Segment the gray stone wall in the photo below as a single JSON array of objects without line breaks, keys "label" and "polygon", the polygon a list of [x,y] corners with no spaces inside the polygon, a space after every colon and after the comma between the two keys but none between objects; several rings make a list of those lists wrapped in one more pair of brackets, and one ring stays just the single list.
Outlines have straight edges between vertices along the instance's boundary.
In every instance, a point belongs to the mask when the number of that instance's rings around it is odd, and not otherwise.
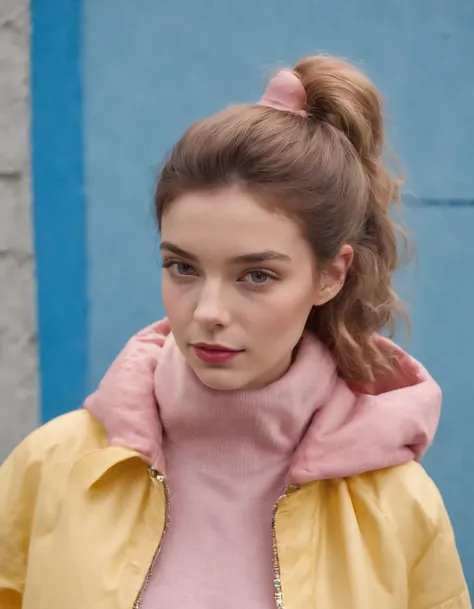
[{"label": "gray stone wall", "polygon": [[34,263],[32,229],[30,168],[30,126],[29,57],[30,21],[28,0],[0,0],[0,463],[14,446],[38,424],[37,346],[36,340]]}]

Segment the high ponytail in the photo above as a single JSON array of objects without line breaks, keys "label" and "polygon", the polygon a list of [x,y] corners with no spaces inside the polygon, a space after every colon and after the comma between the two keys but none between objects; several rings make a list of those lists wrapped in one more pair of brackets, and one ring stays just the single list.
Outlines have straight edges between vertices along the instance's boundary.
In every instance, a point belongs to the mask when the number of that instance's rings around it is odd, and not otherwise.
[{"label": "high ponytail", "polygon": [[[284,105],[269,95],[263,103],[235,106],[201,121],[190,127],[175,147],[164,167],[157,187],[155,201],[159,226],[166,207],[186,192],[238,185],[255,194],[262,204],[279,210],[297,221],[304,237],[312,247],[317,267],[322,271],[336,258],[343,244],[350,244],[354,251],[354,259],[341,292],[325,305],[313,308],[307,322],[307,330],[315,334],[332,352],[341,376],[349,381],[360,382],[372,381],[379,372],[391,367],[390,355],[382,351],[376,334],[386,328],[391,332],[403,309],[392,287],[392,277],[399,264],[398,241],[399,229],[389,216],[389,205],[399,199],[399,182],[384,163],[384,133],[381,97],[373,84],[359,71],[340,59],[316,55],[299,61],[291,71],[302,84],[293,78]],[[272,89],[277,92],[283,78]]]},{"label": "high ponytail", "polygon": [[400,265],[399,247],[406,245],[405,232],[390,218],[389,211],[393,203],[400,204],[400,178],[392,174],[384,159],[385,148],[382,99],[375,86],[363,73],[340,59],[324,56],[304,58],[293,69],[305,88],[307,99],[306,110],[311,120],[324,123],[342,132],[357,153],[367,178],[367,196],[364,219],[358,238],[354,243],[354,260],[343,288],[337,297],[313,313],[307,324],[336,353],[340,368],[351,371],[350,378],[357,380],[372,380],[378,369],[385,369],[392,364],[381,350],[375,334],[384,327],[392,336],[399,318],[408,319],[400,300],[392,287],[392,277]]}]

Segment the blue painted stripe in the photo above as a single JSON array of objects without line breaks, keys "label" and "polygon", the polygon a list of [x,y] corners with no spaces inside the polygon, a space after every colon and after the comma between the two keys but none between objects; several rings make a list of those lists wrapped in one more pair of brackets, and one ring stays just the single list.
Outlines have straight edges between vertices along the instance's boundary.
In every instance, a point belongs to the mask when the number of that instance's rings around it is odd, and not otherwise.
[{"label": "blue painted stripe", "polygon": [[87,306],[86,285],[86,238],[83,157],[81,48],[81,0],[31,0],[32,33],[31,50],[33,210],[36,258],[39,342],[41,386],[41,420],[46,421],[64,412],[78,407],[83,399],[86,385]]}]

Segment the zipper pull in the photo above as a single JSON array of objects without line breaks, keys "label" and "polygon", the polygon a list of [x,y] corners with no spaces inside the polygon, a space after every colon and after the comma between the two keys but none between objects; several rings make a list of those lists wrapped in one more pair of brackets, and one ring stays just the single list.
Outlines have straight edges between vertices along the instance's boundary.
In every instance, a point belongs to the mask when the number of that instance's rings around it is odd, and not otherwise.
[{"label": "zipper pull", "polygon": [[149,466],[147,469],[149,477],[153,479],[155,479],[162,483],[163,483],[165,479],[164,475],[159,472],[156,468],[155,466]]}]

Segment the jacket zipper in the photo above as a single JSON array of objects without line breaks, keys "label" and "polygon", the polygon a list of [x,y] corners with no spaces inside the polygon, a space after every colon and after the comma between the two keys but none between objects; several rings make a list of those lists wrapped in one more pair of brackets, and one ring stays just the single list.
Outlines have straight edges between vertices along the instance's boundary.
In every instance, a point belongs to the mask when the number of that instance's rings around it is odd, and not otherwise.
[{"label": "jacket zipper", "polygon": [[156,479],[163,487],[165,495],[165,520],[163,532],[158,546],[153,556],[152,561],[133,605],[133,609],[140,609],[142,602],[143,595],[150,581],[154,567],[161,550],[164,537],[169,527],[170,517],[170,494],[168,485],[165,476],[159,473],[157,469],[153,467],[149,467],[148,472],[151,478]]},{"label": "jacket zipper", "polygon": [[[276,522],[278,511],[281,501],[291,494],[299,490],[300,485],[291,485],[286,488],[284,493],[278,498],[273,508],[272,521],[272,557],[274,576],[274,592],[277,609],[285,609],[282,592],[280,565],[276,536]],[[162,484],[164,489],[166,506],[165,509],[165,522],[163,532],[158,546],[153,556],[152,561],[133,605],[133,609],[140,609],[142,602],[143,595],[150,581],[155,564],[160,553],[165,535],[169,527],[170,519],[170,494],[168,485],[165,477],[157,471],[155,467],[150,467],[148,471],[150,476]]]},{"label": "jacket zipper", "polygon": [[272,558],[274,574],[274,592],[277,609],[285,609],[282,590],[280,564],[276,536],[276,521],[280,503],[287,497],[300,489],[300,485],[292,484],[287,487],[282,495],[278,499],[273,508],[272,525],[272,550],[273,548]]}]

